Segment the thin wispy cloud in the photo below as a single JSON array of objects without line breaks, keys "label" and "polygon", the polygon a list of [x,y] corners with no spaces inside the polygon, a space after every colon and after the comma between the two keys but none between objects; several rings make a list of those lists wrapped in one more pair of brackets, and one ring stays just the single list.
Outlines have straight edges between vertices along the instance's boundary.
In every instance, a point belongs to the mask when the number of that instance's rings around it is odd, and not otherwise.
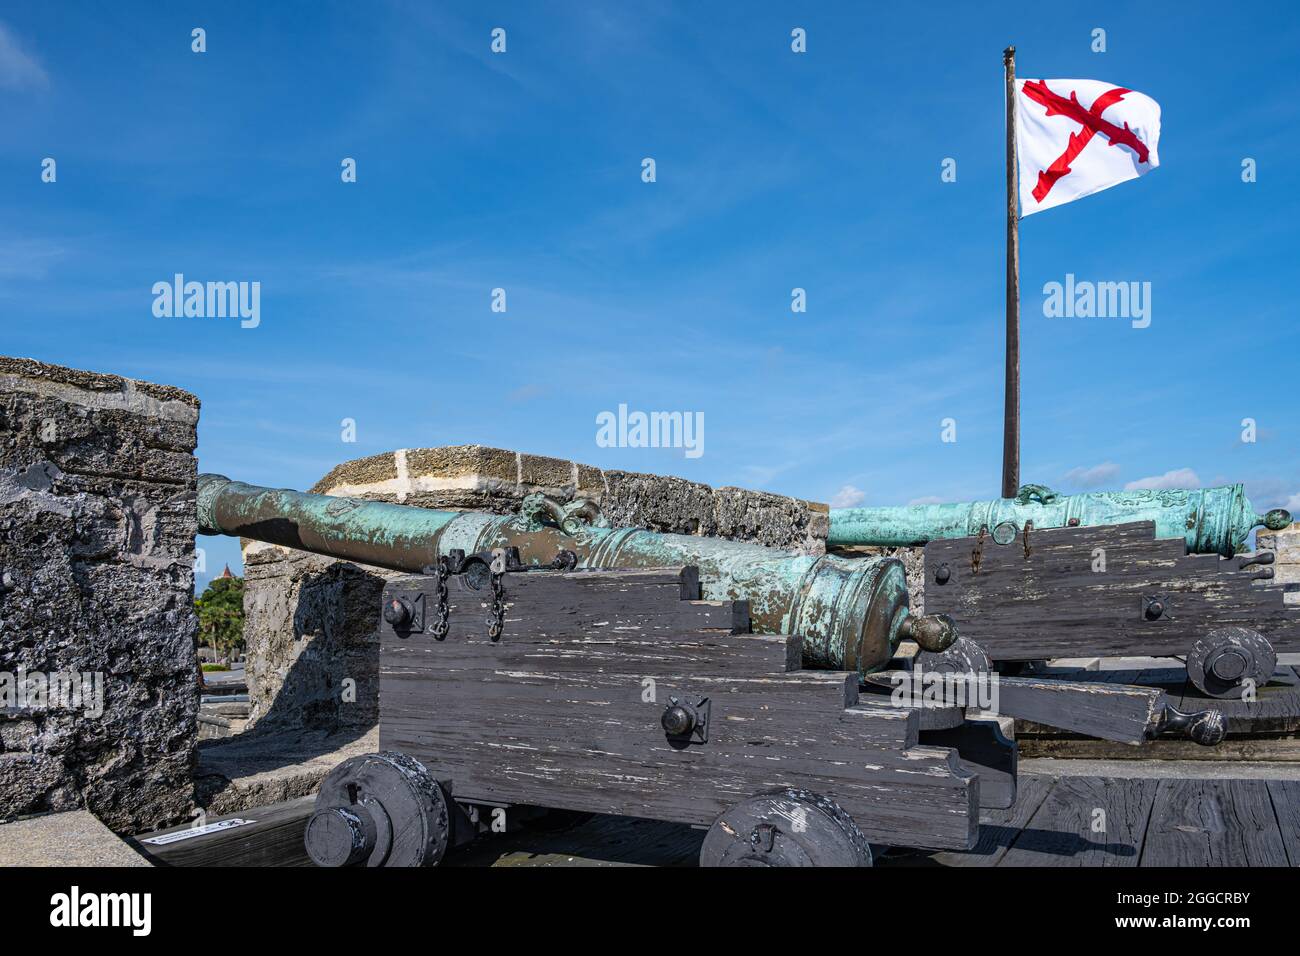
[{"label": "thin wispy cloud", "polygon": [[43,66],[36,56],[25,49],[23,44],[8,26],[0,21],[0,88],[18,90],[49,87],[49,78]]},{"label": "thin wispy cloud", "polygon": [[1189,468],[1183,468],[1166,472],[1161,475],[1151,476],[1128,482],[1125,486],[1125,491],[1148,490],[1188,489],[1200,487],[1201,482],[1196,472]]},{"label": "thin wispy cloud", "polygon": [[846,484],[840,488],[832,498],[830,502],[830,507],[841,508],[854,507],[862,503],[866,497],[865,492],[851,485]]},{"label": "thin wispy cloud", "polygon": [[12,280],[38,280],[46,278],[50,271],[65,255],[66,250],[60,243],[41,238],[0,238],[0,278]]},{"label": "thin wispy cloud", "polygon": [[1088,488],[1096,488],[1108,484],[1118,477],[1120,470],[1119,466],[1111,462],[1105,462],[1094,466],[1073,468],[1062,476],[1062,480],[1066,483],[1077,487]]}]

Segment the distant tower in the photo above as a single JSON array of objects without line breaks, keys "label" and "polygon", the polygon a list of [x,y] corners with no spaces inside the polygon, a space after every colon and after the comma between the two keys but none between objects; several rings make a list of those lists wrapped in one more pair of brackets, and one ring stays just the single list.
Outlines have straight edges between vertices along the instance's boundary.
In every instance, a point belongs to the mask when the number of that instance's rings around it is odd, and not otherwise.
[{"label": "distant tower", "polygon": [[229,567],[228,562],[224,568],[223,573],[218,577],[225,578],[233,578],[234,576]]}]

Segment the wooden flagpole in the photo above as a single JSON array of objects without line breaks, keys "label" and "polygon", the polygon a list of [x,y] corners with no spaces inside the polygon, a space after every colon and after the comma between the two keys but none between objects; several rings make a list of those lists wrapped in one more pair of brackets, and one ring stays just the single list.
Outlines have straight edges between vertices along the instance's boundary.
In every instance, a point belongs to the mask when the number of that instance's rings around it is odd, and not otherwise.
[{"label": "wooden flagpole", "polygon": [[1007,221],[1006,265],[1006,337],[1004,431],[1002,484],[1001,495],[1005,498],[1015,497],[1019,487],[1020,458],[1019,369],[1019,273],[1018,250],[1018,187],[1016,137],[1015,46],[1004,49],[1006,96]]}]

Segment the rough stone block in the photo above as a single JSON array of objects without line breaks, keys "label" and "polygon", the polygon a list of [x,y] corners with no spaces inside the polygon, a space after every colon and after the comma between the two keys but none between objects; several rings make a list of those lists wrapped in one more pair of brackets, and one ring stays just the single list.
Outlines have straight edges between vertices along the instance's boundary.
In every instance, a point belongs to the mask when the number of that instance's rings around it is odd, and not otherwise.
[{"label": "rough stone block", "polygon": [[[1291,584],[1300,583],[1300,521],[1276,532],[1263,530],[1256,533],[1256,549],[1274,551],[1274,584]],[[1284,601],[1288,603],[1300,604],[1300,592],[1291,592],[1284,595]]]},{"label": "rough stone block", "polygon": [[[196,465],[193,457],[199,400],[175,388],[17,359],[0,358],[0,818],[84,806],[117,831],[150,829],[184,819],[192,798],[191,772],[197,736],[196,621],[193,608],[193,556]],[[32,706],[4,708],[5,677],[11,690],[23,676],[71,682]],[[69,697],[72,686],[86,693]]]},{"label": "rough stone block", "polygon": [[519,483],[544,492],[571,498],[576,491],[577,479],[575,462],[548,457],[525,454],[519,454]]},{"label": "rough stone block", "polygon": [[[390,452],[342,463],[333,469],[309,490],[313,492],[324,493],[327,488],[343,489],[352,484],[363,485],[373,485],[396,480],[398,476],[394,458]],[[341,490],[336,494],[347,494]]]},{"label": "rough stone block", "polygon": [[812,554],[824,545],[829,529],[829,510],[826,506],[768,493],[756,492],[725,486],[716,492],[717,534],[724,537],[753,541],[773,547],[793,547]]},{"label": "rough stone block", "polygon": [[607,491],[602,495],[600,503],[603,515],[615,526],[641,527],[660,532],[712,536],[717,534],[718,521],[715,512],[716,496],[710,486],[675,477],[652,475],[612,470],[603,472]]},{"label": "rough stone block", "polygon": [[263,547],[245,552],[246,673],[251,704],[249,725],[265,721],[276,727],[313,726],[331,731],[372,725],[377,718],[377,624],[383,585],[392,573],[286,549]]}]

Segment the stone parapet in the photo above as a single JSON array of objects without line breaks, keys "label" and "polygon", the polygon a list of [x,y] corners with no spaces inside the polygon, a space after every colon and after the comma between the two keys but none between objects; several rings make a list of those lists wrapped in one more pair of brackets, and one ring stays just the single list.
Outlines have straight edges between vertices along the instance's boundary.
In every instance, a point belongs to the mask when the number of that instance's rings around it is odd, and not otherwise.
[{"label": "stone parapet", "polygon": [[[1273,566],[1274,571],[1273,584],[1300,584],[1300,521],[1278,531],[1259,530],[1256,536],[1256,547],[1258,551],[1273,551],[1275,556]],[[1285,593],[1284,598],[1285,602],[1300,604],[1300,591]]]},{"label": "stone parapet", "polygon": [[661,532],[713,536],[747,541],[813,554],[824,553],[829,517],[828,506],[769,493],[730,487],[717,488],[676,477],[602,469],[572,461],[476,445],[405,449],[339,464],[309,490],[318,493],[390,501],[430,508],[512,513],[527,494],[540,491],[563,502],[580,497],[595,501],[612,525],[644,528]]},{"label": "stone parapet", "polygon": [[198,399],[177,388],[0,356],[0,818],[85,807],[118,832],[150,829],[183,819],[191,804],[198,707],[193,567]]}]

